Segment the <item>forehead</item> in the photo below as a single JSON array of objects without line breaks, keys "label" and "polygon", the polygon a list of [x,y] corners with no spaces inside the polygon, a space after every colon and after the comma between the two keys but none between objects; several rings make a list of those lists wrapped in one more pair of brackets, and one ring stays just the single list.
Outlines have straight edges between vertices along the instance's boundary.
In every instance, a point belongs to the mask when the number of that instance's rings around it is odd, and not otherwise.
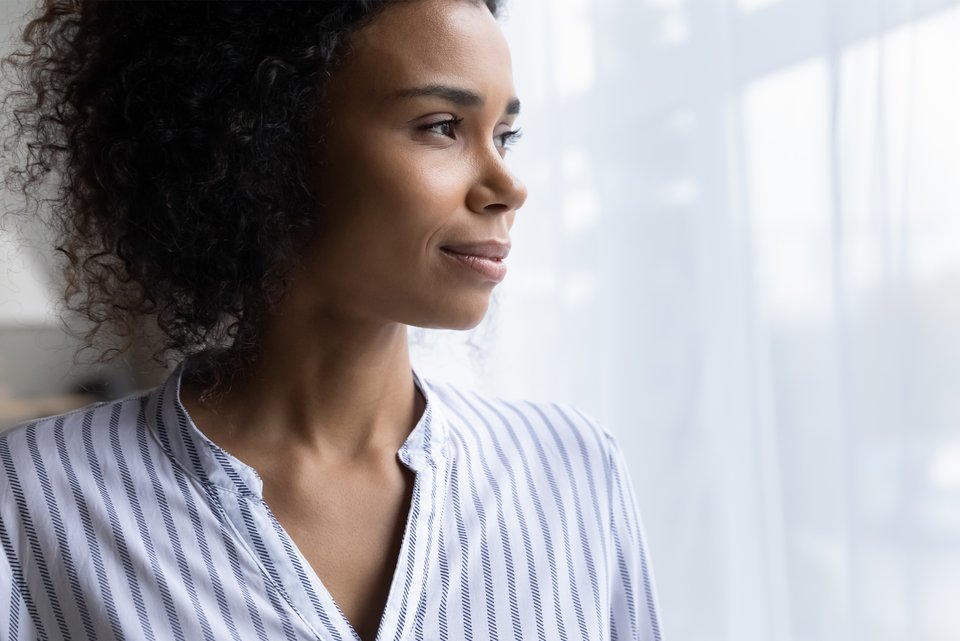
[{"label": "forehead", "polygon": [[509,48],[496,20],[485,6],[468,0],[408,0],[390,5],[374,18],[372,22],[352,35],[350,53],[346,63],[336,75],[363,93],[382,96],[404,87],[442,81],[447,81],[485,94],[492,91],[513,94],[511,64]]}]

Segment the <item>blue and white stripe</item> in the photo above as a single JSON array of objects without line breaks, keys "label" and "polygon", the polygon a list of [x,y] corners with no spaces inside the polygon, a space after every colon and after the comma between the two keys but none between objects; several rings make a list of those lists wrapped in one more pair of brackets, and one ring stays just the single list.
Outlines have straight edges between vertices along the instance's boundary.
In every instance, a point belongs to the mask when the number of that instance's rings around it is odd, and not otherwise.
[{"label": "blue and white stripe", "polygon": [[[322,583],[263,501],[258,473],[214,444],[196,429],[179,400],[180,367],[165,384],[150,393],[23,425],[0,435],[0,639],[127,639],[203,641],[289,640],[357,641],[358,637]],[[427,400],[425,413],[398,453],[399,460],[416,474],[409,518],[377,639],[625,640],[660,641],[655,596],[636,507],[622,453],[609,432],[571,407],[494,399],[416,378]]]}]

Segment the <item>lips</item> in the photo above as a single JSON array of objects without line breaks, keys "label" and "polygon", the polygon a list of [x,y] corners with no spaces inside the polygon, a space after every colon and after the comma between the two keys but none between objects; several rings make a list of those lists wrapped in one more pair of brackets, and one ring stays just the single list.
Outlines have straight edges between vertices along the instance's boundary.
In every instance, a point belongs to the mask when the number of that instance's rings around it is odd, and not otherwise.
[{"label": "lips", "polygon": [[486,281],[498,283],[504,279],[508,267],[503,261],[510,252],[510,244],[497,241],[483,241],[485,242],[453,244],[441,247],[442,253],[452,259],[454,263]]},{"label": "lips", "polygon": [[482,241],[484,242],[444,245],[441,249],[448,252],[465,256],[470,256],[499,261],[505,259],[509,254],[511,247],[510,242],[490,241]]}]

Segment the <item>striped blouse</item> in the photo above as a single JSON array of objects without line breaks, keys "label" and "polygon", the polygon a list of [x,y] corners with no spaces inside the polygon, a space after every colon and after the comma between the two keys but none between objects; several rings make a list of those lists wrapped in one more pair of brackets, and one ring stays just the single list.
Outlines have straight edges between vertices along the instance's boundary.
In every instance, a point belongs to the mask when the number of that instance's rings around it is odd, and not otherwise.
[{"label": "striped blouse", "polygon": [[[179,400],[180,367],[165,384],[148,393],[23,425],[0,436],[0,639],[288,640],[357,640],[357,634],[263,500],[258,473],[207,439],[193,424]],[[574,409],[557,405],[506,402],[415,378],[427,401],[425,412],[398,452],[399,460],[416,474],[401,550],[376,639],[660,640],[658,617],[643,538],[623,457],[610,432]]]}]

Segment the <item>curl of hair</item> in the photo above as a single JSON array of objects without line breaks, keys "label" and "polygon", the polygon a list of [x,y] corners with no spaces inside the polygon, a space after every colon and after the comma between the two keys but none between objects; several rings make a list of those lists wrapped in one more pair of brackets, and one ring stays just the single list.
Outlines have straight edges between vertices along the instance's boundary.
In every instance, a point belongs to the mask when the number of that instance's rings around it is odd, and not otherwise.
[{"label": "curl of hair", "polygon": [[[162,336],[162,353],[178,357],[208,353],[235,365],[256,353],[257,326],[284,293],[284,277],[315,225],[316,209],[308,184],[310,161],[308,146],[321,102],[324,82],[344,55],[348,36],[394,0],[256,1],[248,2],[45,0],[23,32],[24,46],[3,61],[6,76],[16,87],[5,99],[5,111],[12,133],[6,148],[20,151],[18,160],[8,169],[5,182],[52,222],[64,260],[66,309],[90,321],[81,335],[89,348],[105,336],[130,345],[142,317],[154,318]],[[484,0],[495,16],[500,0]],[[57,179],[54,191],[44,188],[52,175]],[[118,350],[97,351],[105,361]]]}]

